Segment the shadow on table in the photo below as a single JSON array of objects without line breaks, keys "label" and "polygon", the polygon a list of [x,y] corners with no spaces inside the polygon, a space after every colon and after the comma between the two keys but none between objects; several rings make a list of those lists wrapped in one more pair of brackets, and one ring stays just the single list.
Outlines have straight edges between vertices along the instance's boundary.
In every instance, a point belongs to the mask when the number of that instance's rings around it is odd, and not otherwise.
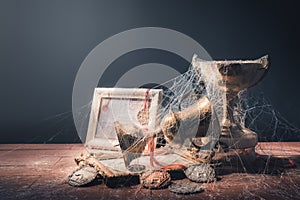
[{"label": "shadow on table", "polygon": [[225,154],[212,162],[216,165],[215,169],[218,176],[220,176],[235,173],[246,173],[257,174],[278,175],[282,174],[286,170],[293,168],[300,168],[300,156],[295,156],[291,155],[282,157],[276,156],[261,155],[259,154],[246,152],[242,153],[236,153],[227,155]]}]

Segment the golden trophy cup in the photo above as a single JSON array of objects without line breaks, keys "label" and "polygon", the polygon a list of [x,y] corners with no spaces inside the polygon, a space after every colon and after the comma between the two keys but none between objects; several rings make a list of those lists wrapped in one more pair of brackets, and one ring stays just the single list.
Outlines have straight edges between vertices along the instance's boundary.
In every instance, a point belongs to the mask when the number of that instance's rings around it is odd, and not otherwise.
[{"label": "golden trophy cup", "polygon": [[[251,87],[252,87],[262,80],[268,70],[269,63],[268,56],[265,56],[255,60],[241,60],[207,61],[199,59],[195,54],[192,61],[192,66],[195,71],[203,81],[205,83],[209,99],[218,116],[221,131],[219,141],[224,144],[225,144],[230,148],[241,149],[254,147],[258,141],[256,133],[245,127],[244,123],[239,123],[236,116],[238,112],[237,108],[234,106],[236,102],[238,93]],[[212,99],[214,98],[220,98],[218,99]]]}]

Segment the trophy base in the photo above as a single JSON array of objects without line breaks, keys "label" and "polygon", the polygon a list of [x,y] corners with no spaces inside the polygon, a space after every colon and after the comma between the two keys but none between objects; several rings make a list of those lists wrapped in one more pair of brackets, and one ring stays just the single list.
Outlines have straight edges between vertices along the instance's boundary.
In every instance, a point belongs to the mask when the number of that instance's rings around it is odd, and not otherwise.
[{"label": "trophy base", "polygon": [[222,128],[222,132],[219,141],[224,144],[229,148],[234,149],[243,149],[255,147],[258,141],[258,139],[256,133],[246,128],[240,128],[236,126],[233,126],[229,128],[224,127]]}]

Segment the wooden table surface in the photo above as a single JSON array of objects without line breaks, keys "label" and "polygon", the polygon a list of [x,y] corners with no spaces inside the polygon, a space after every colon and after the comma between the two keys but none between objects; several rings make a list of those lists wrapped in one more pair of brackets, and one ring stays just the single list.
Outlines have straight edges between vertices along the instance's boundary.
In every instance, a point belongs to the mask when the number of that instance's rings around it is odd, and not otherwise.
[{"label": "wooden table surface", "polygon": [[[300,199],[300,143],[292,142],[286,143],[259,143],[255,150],[257,154],[246,152],[239,152],[239,156],[227,156],[222,166],[216,168],[216,170],[219,180],[213,183],[205,184],[201,184],[205,189],[203,193],[188,195],[177,195],[170,192],[166,189],[160,190],[148,190],[140,187],[140,185],[118,188],[109,188],[101,182],[101,180],[89,186],[81,187],[73,187],[68,185],[67,178],[70,173],[77,168],[73,158],[86,151],[82,144],[0,144],[0,199],[120,199],[210,199]],[[188,181],[187,179],[176,181]]]}]

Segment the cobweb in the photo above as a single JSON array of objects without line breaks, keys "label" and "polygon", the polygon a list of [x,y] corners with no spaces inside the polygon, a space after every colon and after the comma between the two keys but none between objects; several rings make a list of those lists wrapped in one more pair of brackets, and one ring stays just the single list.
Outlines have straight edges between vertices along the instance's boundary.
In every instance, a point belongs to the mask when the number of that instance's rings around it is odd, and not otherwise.
[{"label": "cobweb", "polygon": [[[213,198],[221,198],[232,197],[232,194],[241,199],[300,199],[300,171],[296,163],[299,162],[299,152],[283,143],[263,143],[270,142],[299,141],[300,137],[299,133],[299,129],[290,123],[276,111],[271,102],[262,92],[258,94],[253,91],[245,90],[239,92],[236,98],[234,108],[236,121],[258,134],[259,143],[255,148],[245,149],[231,149],[219,143],[219,138],[221,130],[220,122],[224,114],[224,92],[217,90],[213,80],[217,77],[202,77],[191,65],[186,72],[177,77],[166,82],[148,89],[163,89],[163,95],[161,103],[161,108],[158,114],[159,126],[156,133],[156,149],[160,150],[169,147],[180,156],[185,156],[186,151],[194,153],[200,158],[205,158],[213,152],[211,159],[207,160],[210,165],[216,170],[217,178],[222,180],[211,183],[204,183],[203,186],[206,190],[206,196]],[[188,108],[193,106],[200,100],[207,97],[211,105],[211,110],[209,115],[195,114],[178,124],[178,129],[171,141],[167,142],[164,134],[161,129],[166,116],[171,114],[184,113]],[[85,131],[87,127],[85,122],[88,121],[89,113],[85,111],[91,109],[91,102],[79,111],[83,121],[81,131]],[[193,140],[195,137],[206,138],[207,140],[195,144]],[[237,188],[237,193],[233,190],[227,190],[231,187]],[[192,149],[197,149],[197,152],[193,152]],[[154,151],[154,157],[158,156]],[[176,158],[173,163],[177,163]],[[199,131],[200,126],[203,128]]]},{"label": "cobweb", "polygon": [[299,133],[300,131],[299,129],[283,117],[274,107],[271,102],[262,91],[258,92],[249,91],[245,90],[246,91],[241,91],[238,95],[238,101],[236,105],[238,112],[239,110],[238,120],[239,122],[257,133],[258,133],[259,141],[271,142],[290,141],[299,141],[300,137]]},{"label": "cobweb", "polygon": [[[299,170],[295,164],[299,159],[299,152],[295,151],[286,143],[263,143],[270,142],[299,141],[300,137],[299,133],[299,129],[290,123],[282,116],[276,110],[262,92],[258,94],[252,91],[244,90],[239,92],[235,100],[234,108],[236,121],[242,125],[257,133],[259,143],[255,148],[239,149],[231,149],[219,143],[219,136],[221,131],[220,122],[223,116],[224,98],[224,93],[216,88],[212,81],[208,81],[196,72],[191,65],[187,72],[165,83],[155,87],[164,89],[161,112],[159,118],[163,121],[165,116],[171,113],[183,112],[205,96],[208,97],[212,107],[212,113],[208,120],[208,127],[201,137],[206,137],[210,138],[210,143],[199,148],[198,155],[206,154],[208,150],[216,153],[210,163],[215,169],[218,175],[228,182],[222,181],[203,185],[210,192],[209,197],[214,197],[225,198],[236,192],[223,192],[229,187],[241,188],[243,192],[235,195],[240,199],[296,199],[300,198],[300,193]],[[178,140],[173,140],[169,145],[177,146],[178,149],[185,150],[193,147],[192,139],[197,136],[197,130],[202,121],[207,120],[199,115],[191,116],[190,120],[180,124],[180,128],[176,134],[181,138]],[[166,145],[166,141],[162,138],[160,141],[162,146]],[[165,85],[171,85],[170,87],[162,87]],[[211,79],[217,78],[215,77],[208,77]]]},{"label": "cobweb", "polygon": [[[197,134],[199,126],[201,126],[201,122],[205,121],[204,128],[201,136],[209,137],[214,140],[209,146],[206,146],[206,148],[213,148],[217,139],[220,130],[217,125],[219,125],[217,118],[214,114],[215,110],[208,114],[210,115],[201,114],[201,108],[199,108],[198,113],[193,113],[190,115],[188,108],[196,104],[200,100],[207,96],[211,97],[212,101],[217,105],[220,100],[217,96],[221,96],[216,91],[212,91],[208,94],[208,90],[209,86],[205,85],[199,74],[195,73],[195,72],[191,65],[186,72],[179,76],[169,81],[154,88],[158,88],[162,86],[171,84],[172,86],[168,88],[163,86],[164,89],[161,112],[159,114],[159,120],[163,121],[168,114],[184,113],[184,115],[188,115],[187,119],[183,120],[179,117],[176,119],[180,122],[178,130],[175,135],[174,143],[177,143],[181,145],[186,145],[187,148],[191,141]],[[163,122],[159,125],[163,126]],[[209,88],[212,90],[213,87]],[[216,102],[213,100],[217,100]]]}]

